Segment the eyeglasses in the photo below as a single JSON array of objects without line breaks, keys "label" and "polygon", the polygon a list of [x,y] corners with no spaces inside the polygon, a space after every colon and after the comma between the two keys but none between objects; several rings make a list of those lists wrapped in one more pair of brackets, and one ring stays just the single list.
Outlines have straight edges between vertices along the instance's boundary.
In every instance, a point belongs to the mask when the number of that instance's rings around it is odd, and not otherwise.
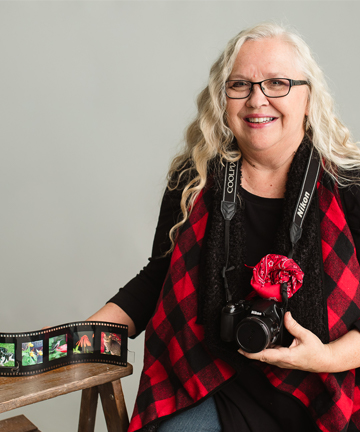
[{"label": "eyeglasses", "polygon": [[289,94],[292,86],[305,85],[310,85],[310,82],[302,80],[295,80],[283,78],[271,78],[258,82],[254,82],[243,80],[232,80],[226,81],[225,86],[225,92],[228,97],[232,99],[243,99],[249,97],[252,91],[255,84],[259,84],[261,90],[266,97],[272,98],[276,98],[283,97]]}]

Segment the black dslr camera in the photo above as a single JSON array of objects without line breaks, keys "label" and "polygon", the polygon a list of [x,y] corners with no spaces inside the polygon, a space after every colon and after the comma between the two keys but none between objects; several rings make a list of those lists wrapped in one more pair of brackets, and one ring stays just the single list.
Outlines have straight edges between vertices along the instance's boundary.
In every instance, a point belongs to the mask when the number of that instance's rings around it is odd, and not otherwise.
[{"label": "black dslr camera", "polygon": [[240,348],[249,353],[256,353],[261,351],[276,344],[281,344],[283,329],[283,320],[286,309],[279,303],[271,300],[263,299],[255,299],[257,300],[247,301],[243,300],[238,303],[229,302],[222,310],[221,317],[221,339],[226,342],[236,342]]}]

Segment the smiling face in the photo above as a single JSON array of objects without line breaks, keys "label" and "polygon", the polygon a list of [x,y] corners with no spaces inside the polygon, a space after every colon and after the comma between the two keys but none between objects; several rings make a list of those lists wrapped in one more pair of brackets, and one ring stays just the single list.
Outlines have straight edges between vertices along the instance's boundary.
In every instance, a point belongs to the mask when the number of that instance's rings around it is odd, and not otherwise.
[{"label": "smiling face", "polygon": [[[228,124],[235,136],[238,144],[244,155],[250,154],[254,157],[260,152],[287,156],[296,151],[304,135],[304,118],[307,113],[308,92],[309,90],[307,85],[292,87],[290,92],[287,96],[279,98],[268,98],[262,92],[259,85],[255,85],[249,97],[245,99],[233,99],[227,98],[227,118]],[[287,78],[295,80],[306,80],[299,68],[297,59],[289,44],[280,39],[272,38],[254,41],[248,41],[243,44],[235,61],[229,80],[239,79],[257,82],[271,78]]]}]

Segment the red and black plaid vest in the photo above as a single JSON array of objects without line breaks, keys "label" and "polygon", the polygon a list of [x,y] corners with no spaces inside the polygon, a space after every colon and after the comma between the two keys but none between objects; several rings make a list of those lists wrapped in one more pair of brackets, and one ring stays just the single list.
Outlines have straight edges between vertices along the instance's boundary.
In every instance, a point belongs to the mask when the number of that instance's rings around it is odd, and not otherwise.
[{"label": "red and black plaid vest", "polygon": [[[204,191],[199,197],[188,220],[181,231],[171,259],[171,264],[154,315],[146,328],[144,366],[134,412],[128,432],[155,430],[159,419],[190,407],[217,390],[235,374],[235,370],[224,361],[211,353],[204,341],[204,327],[197,323],[197,290],[199,283],[199,273],[200,253],[209,214]],[[323,261],[326,289],[329,339],[334,340],[346,333],[360,316],[360,271],[351,234],[345,218],[337,186],[318,182],[318,193]],[[294,370],[289,370],[255,362],[275,387],[298,398],[309,410],[321,431],[327,432],[360,431],[360,385],[359,370],[333,374],[327,373],[317,374]]]}]

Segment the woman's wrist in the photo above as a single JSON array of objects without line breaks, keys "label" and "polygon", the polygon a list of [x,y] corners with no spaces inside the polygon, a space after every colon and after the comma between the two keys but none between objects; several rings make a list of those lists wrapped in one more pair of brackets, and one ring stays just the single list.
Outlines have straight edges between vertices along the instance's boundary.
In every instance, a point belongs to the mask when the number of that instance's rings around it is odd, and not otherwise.
[{"label": "woman's wrist", "polygon": [[128,335],[132,336],[136,333],[136,329],[133,320],[128,316],[124,310],[114,303],[109,302],[86,320],[91,321],[99,321],[110,322],[127,325],[128,327]]}]

